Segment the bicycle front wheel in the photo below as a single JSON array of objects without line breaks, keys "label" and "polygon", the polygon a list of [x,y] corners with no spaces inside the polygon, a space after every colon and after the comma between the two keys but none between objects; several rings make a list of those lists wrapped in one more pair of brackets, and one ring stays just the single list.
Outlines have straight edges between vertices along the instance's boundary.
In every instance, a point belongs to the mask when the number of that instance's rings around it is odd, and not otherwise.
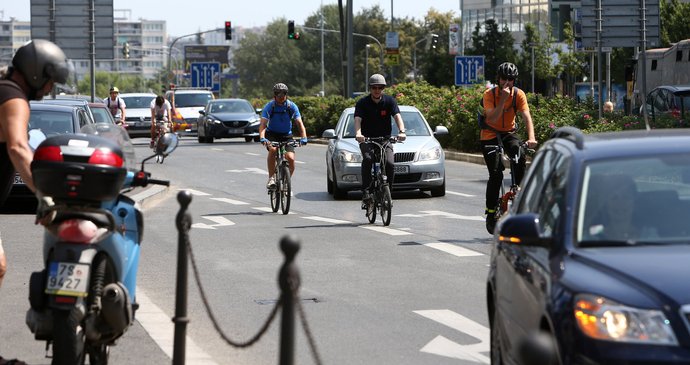
[{"label": "bicycle front wheel", "polygon": [[269,192],[271,206],[272,210],[274,213],[278,211],[280,206],[280,182],[276,175],[276,183],[275,187],[269,189],[268,194]]},{"label": "bicycle front wheel", "polygon": [[382,186],[382,191],[380,199],[380,210],[382,221],[384,226],[388,226],[391,220],[392,206],[392,200],[389,186],[387,184]]},{"label": "bicycle front wheel", "polygon": [[280,192],[281,208],[283,214],[288,214],[290,208],[291,198],[291,180],[289,168],[283,165],[281,173],[281,182],[279,192]]}]

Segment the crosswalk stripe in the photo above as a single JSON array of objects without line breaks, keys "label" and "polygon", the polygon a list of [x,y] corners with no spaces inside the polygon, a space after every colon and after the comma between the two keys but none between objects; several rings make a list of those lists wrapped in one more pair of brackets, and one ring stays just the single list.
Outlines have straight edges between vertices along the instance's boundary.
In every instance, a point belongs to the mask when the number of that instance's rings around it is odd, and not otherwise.
[{"label": "crosswalk stripe", "polygon": [[406,232],[396,229],[389,228],[381,226],[365,225],[361,225],[363,226],[359,226],[359,227],[386,234],[393,236],[410,235],[413,233],[407,232]]},{"label": "crosswalk stripe", "polygon": [[459,257],[482,256],[484,254],[471,250],[455,245],[447,243],[437,242],[430,243],[425,243],[421,245],[442,251]]},{"label": "crosswalk stripe", "polygon": [[303,217],[301,218],[307,219],[324,222],[328,223],[339,224],[345,224],[352,223],[349,221],[341,220],[323,217],[314,216],[310,216],[308,217]]},{"label": "crosswalk stripe", "polygon": [[242,202],[243,201],[234,200],[226,198],[211,198],[211,200],[214,200],[230,204],[235,205],[247,205],[250,203]]}]

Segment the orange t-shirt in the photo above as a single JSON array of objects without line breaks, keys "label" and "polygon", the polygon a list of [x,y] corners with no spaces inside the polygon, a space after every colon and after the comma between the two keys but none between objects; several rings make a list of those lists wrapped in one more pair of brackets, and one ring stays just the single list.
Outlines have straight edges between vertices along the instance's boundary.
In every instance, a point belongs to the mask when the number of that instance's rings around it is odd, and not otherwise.
[{"label": "orange t-shirt", "polygon": [[[489,126],[499,131],[512,131],[516,126],[515,122],[516,112],[529,111],[526,95],[521,89],[514,87],[511,91],[511,95],[507,98],[503,107],[503,112],[498,114],[496,118],[492,119],[487,116],[486,121]],[[496,108],[494,103],[499,101],[500,97],[498,88],[492,88],[486,90],[483,95],[483,103],[485,110]],[[488,140],[496,138],[495,132],[487,129],[482,129],[480,133],[480,140]],[[517,92],[516,99],[516,109],[513,108],[513,93]]]}]

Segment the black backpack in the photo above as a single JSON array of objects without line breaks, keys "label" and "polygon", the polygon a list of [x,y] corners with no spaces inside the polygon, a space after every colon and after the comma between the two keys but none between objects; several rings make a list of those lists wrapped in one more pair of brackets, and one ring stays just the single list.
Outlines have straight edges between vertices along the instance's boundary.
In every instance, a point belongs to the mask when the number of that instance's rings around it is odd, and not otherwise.
[{"label": "black backpack", "polygon": [[[483,94],[480,100],[480,105],[483,109],[477,112],[477,120],[479,129],[490,129],[486,121],[486,117],[484,109],[483,100]],[[517,87],[513,86],[513,95],[512,106],[517,116],[516,100],[517,92]],[[497,86],[495,86],[491,89],[494,99],[494,107],[496,102],[496,92]]]},{"label": "black backpack", "polygon": [[[293,109],[290,106],[290,101],[288,100],[286,100],[286,110],[288,114],[291,121],[292,121],[294,113]],[[275,102],[274,102],[271,107],[271,111],[267,114],[269,114],[269,120],[271,119],[275,111]]]}]

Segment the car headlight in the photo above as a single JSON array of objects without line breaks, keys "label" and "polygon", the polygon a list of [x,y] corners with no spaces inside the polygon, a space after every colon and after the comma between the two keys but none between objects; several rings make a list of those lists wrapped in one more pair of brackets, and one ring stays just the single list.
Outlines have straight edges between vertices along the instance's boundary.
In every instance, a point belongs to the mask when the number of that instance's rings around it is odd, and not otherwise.
[{"label": "car headlight", "polygon": [[640,343],[662,345],[677,345],[678,343],[668,320],[660,310],[636,308],[620,304],[603,297],[587,294],[580,294],[575,297],[574,315],[579,328],[583,333],[592,338],[627,343]]},{"label": "car headlight", "polygon": [[215,124],[219,124],[223,123],[221,121],[214,118],[208,118],[208,121]]},{"label": "car headlight", "polygon": [[419,157],[419,161],[436,160],[440,159],[441,157],[441,148],[439,147],[434,147],[434,148],[426,150],[420,152]]},{"label": "car headlight", "polygon": [[249,127],[254,127],[259,125],[260,123],[260,119],[256,119],[256,120],[250,122]]},{"label": "car headlight", "polygon": [[338,157],[337,157],[340,161],[345,162],[351,163],[362,162],[362,156],[361,154],[342,150],[338,152]]}]

